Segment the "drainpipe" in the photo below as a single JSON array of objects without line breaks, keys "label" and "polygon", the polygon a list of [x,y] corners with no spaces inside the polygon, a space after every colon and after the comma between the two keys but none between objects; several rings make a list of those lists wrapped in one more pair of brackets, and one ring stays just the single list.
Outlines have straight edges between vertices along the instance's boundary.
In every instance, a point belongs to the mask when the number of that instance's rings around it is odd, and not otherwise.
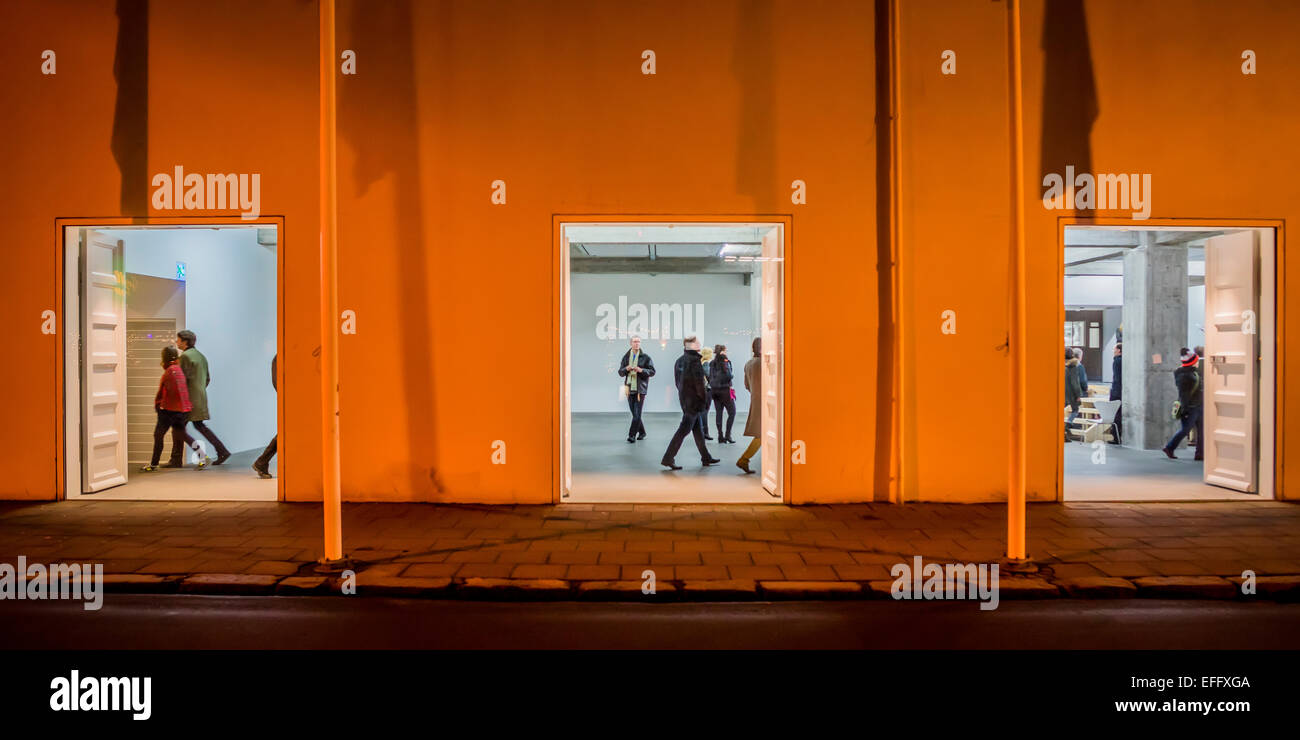
[{"label": "drainpipe", "polygon": [[1012,193],[1013,237],[1012,265],[1011,316],[1008,344],[1010,366],[1009,379],[1010,401],[1010,438],[1008,488],[1008,508],[1006,557],[1012,564],[1026,561],[1026,407],[1026,324],[1025,223],[1024,204],[1025,200],[1021,41],[1020,0],[1008,0],[1008,8],[1012,153]]},{"label": "drainpipe", "polygon": [[339,433],[339,374],[338,351],[339,317],[337,290],[337,218],[335,68],[335,0],[319,0],[320,138],[320,164],[321,350],[322,471],[323,491],[324,550],[323,565],[339,564],[343,561],[341,519],[340,454]]}]

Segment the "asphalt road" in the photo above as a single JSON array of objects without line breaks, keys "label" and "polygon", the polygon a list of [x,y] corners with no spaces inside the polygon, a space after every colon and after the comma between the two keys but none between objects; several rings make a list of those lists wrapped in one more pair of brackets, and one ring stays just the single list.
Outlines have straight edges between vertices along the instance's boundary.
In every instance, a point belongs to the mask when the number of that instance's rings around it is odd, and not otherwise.
[{"label": "asphalt road", "polygon": [[1300,604],[1141,600],[1091,601],[1060,600],[1004,602],[994,611],[980,611],[974,603],[862,601],[832,602],[640,604],[632,603],[511,603],[334,597],[245,597],[107,594],[102,610],[86,612],[78,601],[0,601],[0,649],[126,649],[788,649],[1202,649],[1300,649]]}]

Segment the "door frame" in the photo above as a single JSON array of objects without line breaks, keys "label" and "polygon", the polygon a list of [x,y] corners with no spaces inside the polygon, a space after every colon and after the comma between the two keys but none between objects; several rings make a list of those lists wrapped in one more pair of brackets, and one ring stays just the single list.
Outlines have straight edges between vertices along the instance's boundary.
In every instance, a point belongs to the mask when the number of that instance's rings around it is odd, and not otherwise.
[{"label": "door frame", "polygon": [[[64,236],[68,228],[103,228],[144,227],[163,228],[185,226],[241,226],[245,227],[274,226],[277,231],[276,258],[276,273],[277,354],[284,354],[285,338],[285,260],[287,237],[285,216],[261,214],[258,218],[246,220],[237,216],[154,217],[59,217],[55,219],[54,238],[56,261],[56,312],[61,340],[56,342],[55,363],[56,431],[54,468],[56,500],[68,500],[68,466],[72,462],[80,463],[79,457],[74,461],[68,453],[70,416],[73,411],[67,405],[69,321],[80,323],[79,312],[69,312],[68,277],[68,247]],[[285,395],[282,390],[277,395],[277,455],[278,459],[277,501],[285,502],[286,450]],[[283,390],[287,359],[277,363],[277,386]],[[79,433],[81,409],[78,404],[76,427]],[[79,489],[75,497],[82,496]]]},{"label": "door frame", "polygon": [[[1264,492],[1264,476],[1259,476],[1259,500],[1287,500],[1285,494],[1283,457],[1278,451],[1284,449],[1284,392],[1279,372],[1284,351],[1285,293],[1281,276],[1285,274],[1285,220],[1256,218],[1151,218],[1144,220],[1115,217],[1060,216],[1057,220],[1055,260],[1057,272],[1056,294],[1057,327],[1063,326],[1065,315],[1064,297],[1065,233],[1067,227],[1086,226],[1140,230],[1203,228],[1271,229],[1273,233],[1273,247],[1272,276],[1260,274],[1260,321],[1270,320],[1272,325],[1272,368],[1265,368],[1261,362],[1258,420],[1272,419],[1271,435],[1261,433],[1258,447],[1262,462],[1266,441],[1270,442],[1271,468],[1271,490]],[[1064,503],[1064,447],[1058,443],[1056,457],[1056,480],[1055,501]],[[1272,280],[1272,316],[1264,317],[1267,304],[1264,280]],[[1058,372],[1055,379],[1056,399],[1064,398],[1064,376]],[[1266,372],[1272,376],[1271,389],[1264,390]],[[1059,350],[1052,349],[1053,343],[1042,352],[1055,352],[1059,363]],[[1271,418],[1267,416],[1266,400],[1272,402]],[[1262,354],[1266,344],[1261,337],[1260,345]]]},{"label": "door frame", "polygon": [[[687,224],[694,225],[752,223],[782,225],[782,246],[781,327],[782,331],[781,384],[781,448],[788,451],[790,447],[792,420],[791,376],[792,370],[789,336],[792,314],[790,300],[793,272],[792,266],[793,214],[717,214],[553,213],[551,219],[552,241],[552,345],[555,353],[552,364],[552,416],[554,420],[552,439],[552,504],[563,504],[565,448],[572,430],[565,429],[564,403],[568,393],[566,355],[568,292],[567,268],[568,254],[564,247],[563,226],[570,224]],[[772,497],[773,504],[792,504],[792,461],[787,453],[781,463],[780,498]]]}]

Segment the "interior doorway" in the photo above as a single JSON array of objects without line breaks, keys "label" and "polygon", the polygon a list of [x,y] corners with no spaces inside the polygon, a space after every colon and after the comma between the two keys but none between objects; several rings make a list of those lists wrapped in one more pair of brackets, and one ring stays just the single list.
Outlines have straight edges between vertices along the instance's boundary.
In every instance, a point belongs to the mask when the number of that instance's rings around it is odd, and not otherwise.
[{"label": "interior doorway", "polygon": [[[64,226],[65,497],[92,500],[278,500],[278,444],[278,385],[274,364],[278,347],[278,229],[273,223],[166,226]],[[185,389],[173,375],[168,393],[191,404],[179,447],[169,427],[163,429],[161,449],[154,450],[160,416],[155,403],[168,359],[175,362]]]},{"label": "interior doorway", "polygon": [[1064,250],[1064,404],[1063,499],[1069,501],[1259,500],[1274,498],[1274,438],[1276,363],[1275,302],[1275,234],[1273,228],[1066,226]]},{"label": "interior doorway", "polygon": [[[560,500],[564,502],[673,503],[781,503],[783,499],[783,385],[785,224],[779,223],[701,223],[560,222],[561,276]],[[683,419],[676,370],[692,358],[708,373],[707,406],[702,419],[706,450],[719,463],[705,465],[693,440],[694,433],[687,434],[675,456],[667,450]],[[619,372],[629,361],[653,364],[653,375],[642,371],[644,383]],[[695,336],[702,349],[700,356],[685,352],[684,341]],[[755,438],[759,449],[745,462],[744,453]],[[682,469],[674,470],[662,464],[671,456]],[[752,371],[746,388],[746,365]]]}]

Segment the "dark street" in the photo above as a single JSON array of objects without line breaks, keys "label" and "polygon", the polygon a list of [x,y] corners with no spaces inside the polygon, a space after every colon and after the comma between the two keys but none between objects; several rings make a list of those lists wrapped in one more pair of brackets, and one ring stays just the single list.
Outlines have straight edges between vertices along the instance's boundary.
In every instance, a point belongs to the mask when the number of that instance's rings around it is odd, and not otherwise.
[{"label": "dark street", "polygon": [[623,603],[507,603],[366,598],[186,596],[109,594],[100,612],[85,611],[77,601],[0,603],[0,648],[5,649],[566,649],[1265,649],[1300,649],[1300,604],[1154,600],[1063,600],[1003,602],[996,611],[982,612],[973,604],[866,601],[840,602],[631,604]]}]

